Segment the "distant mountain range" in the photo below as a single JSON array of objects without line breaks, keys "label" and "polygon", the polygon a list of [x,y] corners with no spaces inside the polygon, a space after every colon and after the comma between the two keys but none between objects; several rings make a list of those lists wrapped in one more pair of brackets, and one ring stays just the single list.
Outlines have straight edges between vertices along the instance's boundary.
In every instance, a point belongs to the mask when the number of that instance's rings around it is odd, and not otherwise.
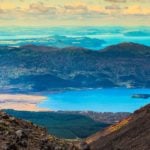
[{"label": "distant mountain range", "polygon": [[93,135],[86,139],[86,142],[90,145],[91,149],[92,150],[149,150],[150,148],[150,142],[149,144],[150,136],[150,105],[148,105],[138,110],[132,115],[118,123],[105,129],[105,130],[99,132],[94,135]]},{"label": "distant mountain range", "polygon": [[121,43],[121,44],[110,46],[102,50],[96,51],[86,49],[82,48],[72,47],[62,48],[48,47],[42,46],[28,45],[20,47],[14,47],[0,46],[0,88],[1,92],[39,92],[53,90],[58,90],[76,88],[95,88],[126,87],[135,87],[150,88],[150,47],[133,43]]}]

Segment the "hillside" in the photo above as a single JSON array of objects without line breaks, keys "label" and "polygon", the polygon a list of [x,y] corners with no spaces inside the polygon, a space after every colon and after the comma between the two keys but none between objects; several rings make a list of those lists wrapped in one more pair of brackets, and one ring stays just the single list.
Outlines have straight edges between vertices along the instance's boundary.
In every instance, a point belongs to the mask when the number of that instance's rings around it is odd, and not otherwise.
[{"label": "hillside", "polygon": [[[4,111],[13,116],[17,118],[18,118],[30,121],[34,123],[47,129],[49,133],[56,136],[57,137],[61,138],[70,139],[85,138],[95,133],[100,130],[104,129],[104,128],[109,126],[113,122],[109,123],[108,123],[101,121],[95,121],[87,116],[75,113],[73,114],[69,112],[62,112],[64,113],[58,112],[34,112],[22,111],[8,110],[4,110]],[[124,118],[123,115],[122,118]]]},{"label": "hillside", "polygon": [[78,149],[85,150],[114,150],[112,149],[121,150],[150,150],[149,138],[150,140],[150,130],[149,126],[150,122],[150,105],[147,105],[139,110],[135,111],[135,113],[128,117],[129,118],[124,119],[118,123],[111,126],[89,137],[83,141],[73,141],[75,142],[68,141],[68,142],[64,140],[53,137],[55,136],[48,135],[45,129],[39,127],[30,122],[27,122],[20,119],[15,119],[14,117],[10,116],[3,112],[0,112],[0,149],[3,150],[11,149],[20,150],[26,149],[31,150],[46,150],[50,149],[55,150],[74,150]]},{"label": "hillside", "polygon": [[99,51],[95,51],[82,48],[71,47],[65,48],[58,48],[41,46],[29,45],[24,46],[20,47],[0,47],[0,88],[1,92],[31,92],[35,91],[37,92],[53,90],[59,90],[73,88],[94,88],[101,87],[105,88],[112,87],[145,87],[150,88],[150,47],[133,43],[122,43],[117,45],[111,46]]},{"label": "hillside", "polygon": [[150,138],[150,105],[148,105],[138,110],[134,113],[134,114],[118,123],[112,126],[111,126],[104,130],[95,134],[85,140],[90,145],[91,149],[92,150],[149,150],[150,148],[150,142],[149,144]]},{"label": "hillside", "polygon": [[3,112],[0,112],[0,149],[3,150],[77,150],[77,148],[71,143],[67,142],[63,140],[58,139],[53,136],[47,134],[45,130],[46,129],[41,128],[36,125],[33,125],[33,123],[24,121],[19,119],[15,119],[15,118],[8,115]]}]

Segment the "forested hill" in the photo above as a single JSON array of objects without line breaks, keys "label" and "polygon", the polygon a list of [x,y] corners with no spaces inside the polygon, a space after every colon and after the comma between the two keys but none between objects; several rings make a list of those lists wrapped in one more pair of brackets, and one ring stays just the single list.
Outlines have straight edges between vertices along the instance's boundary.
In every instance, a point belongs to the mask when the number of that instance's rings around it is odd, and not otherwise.
[{"label": "forested hill", "polygon": [[71,47],[65,48],[58,48],[41,46],[29,45],[24,46],[20,47],[0,47],[0,86],[1,92],[6,91],[18,91],[22,92],[33,91],[42,91],[55,90],[67,88],[94,88],[101,87],[105,88],[110,87],[145,87],[150,88],[150,47],[133,43],[122,43],[120,44],[111,46],[99,51],[95,51],[82,48]]}]

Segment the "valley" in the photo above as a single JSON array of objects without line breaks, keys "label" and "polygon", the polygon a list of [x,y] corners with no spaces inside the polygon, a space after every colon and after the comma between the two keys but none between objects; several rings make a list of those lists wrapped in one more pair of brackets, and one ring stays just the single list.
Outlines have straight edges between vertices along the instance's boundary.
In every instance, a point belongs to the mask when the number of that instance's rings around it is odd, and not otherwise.
[{"label": "valley", "polygon": [[0,150],[150,150],[150,0],[0,0]]},{"label": "valley", "polygon": [[[44,135],[50,134],[52,143],[48,139],[47,142],[49,147],[55,147],[60,144],[60,148],[64,146],[64,150],[71,146],[71,147],[83,150],[86,147],[91,150],[102,149],[110,149],[116,145],[110,145],[109,144],[109,140],[115,140],[114,136],[118,139],[115,134],[134,121],[135,120],[131,118],[137,115],[132,113],[136,110],[145,105],[149,104],[149,97],[145,98],[150,92],[150,76],[149,72],[150,52],[150,47],[134,43],[121,43],[121,44],[110,46],[98,51],[93,51],[88,49],[75,47],[61,48],[43,46],[27,45],[18,47],[0,46],[0,92],[1,90],[0,99],[1,109],[13,117],[26,120],[30,129],[35,128],[32,124],[36,124],[42,128],[37,131],[34,129],[32,134],[43,132],[43,128],[48,131]],[[8,137],[10,141],[12,137],[16,138],[16,130],[12,130]],[[11,121],[6,114],[6,124],[12,126]],[[3,136],[5,129],[2,124],[2,131],[0,134]],[[22,124],[16,124],[18,129],[20,125],[24,127],[24,123],[19,121]],[[100,142],[99,140],[105,141],[99,148],[98,146]],[[23,146],[18,143],[12,146],[18,147]],[[144,113],[149,110],[149,106],[145,107]],[[57,138],[69,139],[69,141],[63,141]],[[120,138],[126,143],[126,139],[121,136]],[[40,150],[39,146],[48,146],[46,144],[37,146]],[[34,142],[34,137],[30,137]],[[30,149],[33,145],[29,145]],[[119,143],[117,145],[120,149]],[[147,144],[144,145],[146,148]],[[55,145],[55,140],[57,141]],[[11,144],[6,146],[11,146]]]}]

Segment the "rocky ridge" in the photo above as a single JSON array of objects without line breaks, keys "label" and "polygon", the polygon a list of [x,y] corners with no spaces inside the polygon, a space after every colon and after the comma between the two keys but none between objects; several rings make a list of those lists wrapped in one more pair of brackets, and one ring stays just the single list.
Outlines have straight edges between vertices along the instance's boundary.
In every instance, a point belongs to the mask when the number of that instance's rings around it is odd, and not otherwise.
[{"label": "rocky ridge", "polygon": [[149,150],[150,148],[150,142],[149,144],[150,138],[150,104],[136,111],[135,112],[134,114],[129,116],[128,118],[124,119],[118,123],[111,126],[91,136],[85,140],[90,146],[91,150]]}]

